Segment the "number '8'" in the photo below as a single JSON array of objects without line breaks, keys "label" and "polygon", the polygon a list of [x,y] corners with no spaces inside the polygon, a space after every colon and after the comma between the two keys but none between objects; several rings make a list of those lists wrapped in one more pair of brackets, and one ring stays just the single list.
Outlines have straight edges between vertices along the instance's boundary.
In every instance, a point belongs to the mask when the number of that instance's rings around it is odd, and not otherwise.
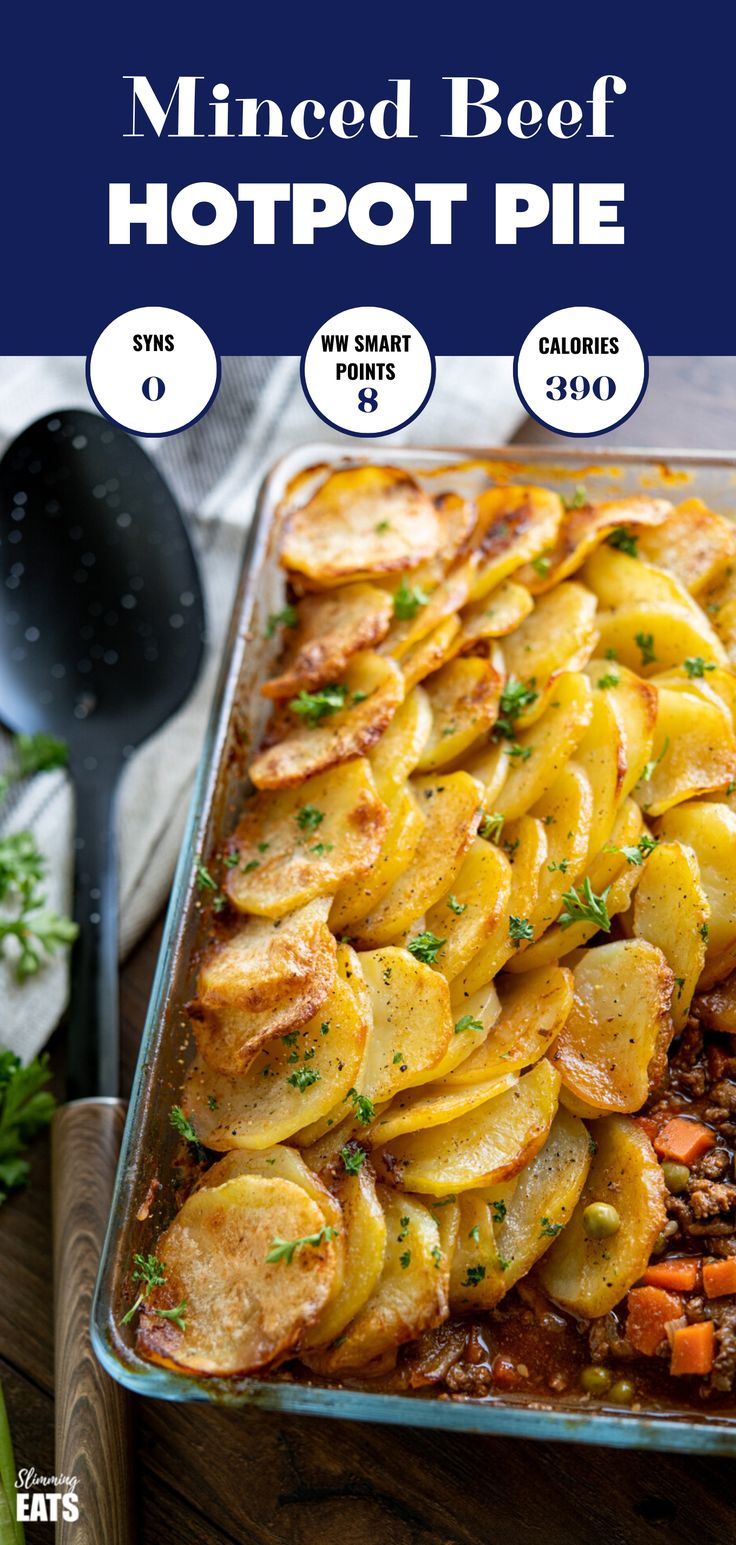
[{"label": "number '8'", "polygon": [[[608,376],[601,376],[590,382],[585,376],[577,375],[569,380],[569,397],[576,401],[584,399],[591,390],[596,398],[601,401],[609,401],[616,393],[616,382]],[[565,377],[557,375],[547,378],[546,384],[549,389],[546,393],[547,398],[553,401],[560,401],[568,397],[568,383]]]},{"label": "number '8'", "polygon": [[378,405],[377,392],[374,387],[364,387],[359,391],[358,396],[359,411],[366,413],[371,413],[377,410]]}]

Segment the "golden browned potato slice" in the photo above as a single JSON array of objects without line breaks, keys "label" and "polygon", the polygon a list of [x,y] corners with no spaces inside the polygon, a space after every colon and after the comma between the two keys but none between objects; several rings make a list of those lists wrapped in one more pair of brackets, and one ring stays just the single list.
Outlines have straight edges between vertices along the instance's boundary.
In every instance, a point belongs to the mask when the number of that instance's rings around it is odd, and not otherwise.
[{"label": "golden browned potato slice", "polygon": [[495,808],[509,820],[517,818],[545,795],[567,760],[583,737],[593,715],[593,699],[587,678],[579,672],[565,672],[556,681],[553,699],[537,722],[516,736],[510,750],[510,767],[504,783],[495,799]]},{"label": "golden browned potato slice", "polygon": [[483,640],[502,637],[512,632],[532,612],[533,602],[526,588],[509,580],[503,582],[494,590],[480,600],[468,604],[461,613],[461,630],[455,641],[456,653],[470,649]]},{"label": "golden browned potato slice", "polygon": [[466,559],[440,578],[438,582],[429,590],[410,573],[403,575],[393,591],[392,606],[394,618],[382,648],[400,662],[411,648],[425,638],[442,622],[456,613],[464,604],[467,598],[474,567],[472,560]]},{"label": "golden browned potato slice", "polygon": [[527,1274],[570,1220],[581,1193],[591,1165],[593,1146],[587,1130],[580,1119],[561,1108],[557,1113],[545,1145],[519,1175],[513,1194],[495,1230],[497,1250],[504,1265],[504,1283],[507,1291],[521,1278]]},{"label": "golden browned potato slice", "polygon": [[706,962],[699,984],[700,991],[705,990],[728,975],[736,962],[729,959],[736,945],[736,816],[726,804],[704,801],[693,801],[669,810],[656,825],[661,838],[678,840],[693,849],[697,858],[701,884],[711,909],[707,930]]},{"label": "golden browned potato slice", "polygon": [[372,1170],[364,1164],[356,1175],[344,1174],[339,1186],[338,1195],[342,1213],[346,1269],[341,1290],[333,1296],[303,1340],[303,1345],[311,1349],[302,1355],[302,1361],[319,1372],[321,1353],[316,1348],[329,1348],[368,1301],[375,1289],[382,1273],[386,1248],[387,1231],[385,1214],[379,1202]]},{"label": "golden browned potato slice", "polygon": [[717,635],[725,649],[731,668],[736,667],[736,565],[729,564],[721,576],[700,595],[699,600],[711,621]]},{"label": "golden browned potato slice", "polygon": [[511,890],[507,905],[485,943],[456,979],[461,993],[473,994],[494,977],[511,956],[526,948],[533,934],[532,918],[537,905],[541,872],[546,861],[548,848],[545,828],[542,822],[526,815],[514,827],[515,834],[513,844],[509,844],[511,863]]},{"label": "golden browned potato slice", "polygon": [[481,784],[463,771],[414,779],[411,787],[426,821],[411,862],[369,914],[360,921],[356,931],[356,941],[362,949],[378,946],[402,936],[452,886],[465,854],[472,843],[481,815]]},{"label": "golden browned potato slice", "polygon": [[[504,1267],[495,1239],[493,1208],[481,1191],[466,1191],[459,1198],[459,1219],[456,1243],[452,1257],[450,1276],[450,1310],[457,1314],[491,1310],[503,1296],[506,1290]],[[496,1207],[495,1216],[500,1217],[500,1208]]]},{"label": "golden browned potato slice", "polygon": [[674,690],[662,685],[658,691],[658,711],[651,758],[635,791],[635,797],[648,815],[655,817],[688,799],[723,788],[736,775],[736,740],[729,711],[715,693],[709,702],[702,692]]},{"label": "golden browned potato slice", "polygon": [[430,1080],[454,1034],[448,985],[443,976],[402,949],[389,947],[361,954],[360,961],[372,1007],[372,1025],[367,1036],[363,1060],[357,1078],[357,1090],[374,1104],[392,1099],[400,1091]]},{"label": "golden browned potato slice", "polygon": [[451,661],[427,679],[426,690],[432,713],[432,727],[418,764],[419,771],[429,772],[458,759],[496,720],[503,679],[490,663],[477,657],[462,657]]},{"label": "golden browned potato slice", "polygon": [[[557,918],[561,910],[563,894],[577,881],[584,869],[588,853],[593,817],[593,792],[587,774],[572,760],[561,771],[546,795],[534,807],[532,814],[544,824],[547,838],[547,858],[540,871],[538,896],[532,920],[537,939]],[[514,840],[515,822],[506,827],[506,840]]]},{"label": "golden browned potato slice", "polygon": [[598,653],[604,656],[612,650],[611,657],[641,675],[648,677],[670,667],[680,665],[685,658],[700,656],[706,661],[725,666],[728,662],[724,648],[705,615],[692,605],[691,609],[665,602],[640,599],[597,614],[599,637]]},{"label": "golden browned potato slice", "polygon": [[534,722],[557,692],[560,672],[582,669],[592,654],[597,637],[595,624],[596,602],[591,592],[574,581],[561,586],[538,601],[530,614],[504,642],[503,653],[508,677],[521,682],[536,694],[517,718],[517,728],[521,730]]},{"label": "golden browned potato slice", "polygon": [[221,1152],[234,1147],[257,1151],[285,1141],[322,1118],[343,1101],[358,1075],[369,1026],[359,1004],[344,977],[352,952],[340,946],[342,975],[337,976],[333,993],[315,1018],[302,1028],[269,1041],[242,1075],[232,1078],[216,1073],[198,1058],[192,1065],[185,1080],[183,1106],[203,1144]]},{"label": "golden browned potato slice", "polygon": [[592,693],[592,713],[587,730],[575,749],[575,760],[588,777],[592,789],[593,807],[589,838],[590,854],[596,854],[610,838],[618,809],[623,800],[627,772],[626,747],[621,719],[605,690]]},{"label": "golden browned potato slice", "polygon": [[491,1031],[473,1053],[444,1079],[449,1088],[498,1077],[504,1070],[516,1072],[537,1062],[560,1032],[572,1008],[573,996],[573,977],[569,970],[554,965],[529,972],[518,978],[499,978],[498,983],[501,993],[501,1013]]},{"label": "golden browned potato slice", "polygon": [[376,1150],[376,1162],[390,1183],[404,1190],[419,1191],[438,1196],[494,1184],[514,1175],[528,1163],[545,1141],[557,1107],[559,1075],[548,1060],[543,1058],[508,1091],[491,1099],[487,1104],[444,1125],[398,1138],[388,1147]]},{"label": "golden browned potato slice", "polygon": [[656,1052],[669,1044],[673,1031],[670,1013],[674,976],[661,949],[641,938],[612,942],[586,951],[574,970],[574,996],[572,1009],[550,1054],[564,1084],[575,1096],[604,1111],[634,1112],[641,1107],[650,1089],[649,1069]]},{"label": "golden browned potato slice", "polygon": [[272,699],[286,699],[297,695],[301,689],[312,689],[323,684],[340,680],[352,655],[359,651],[368,649],[381,641],[388,631],[392,615],[391,597],[382,589],[368,584],[357,583],[343,586],[331,593],[307,595],[299,603],[297,628],[287,632],[287,653],[278,675],[265,682],[261,688],[262,695]]},{"label": "golden browned potato slice", "polygon": [[477,498],[477,524],[473,534],[473,542],[477,560],[477,568],[470,594],[471,601],[481,599],[498,586],[502,580],[554,544],[562,517],[562,503],[558,495],[550,490],[528,486],[491,487]]},{"label": "golden browned potato slice", "polygon": [[341,886],[335,896],[329,917],[330,927],[339,936],[350,930],[359,920],[373,910],[399,877],[411,864],[427,821],[407,783],[387,795],[389,815],[389,827],[380,850],[369,872]]},{"label": "golden browned potato slice", "polygon": [[415,686],[405,697],[384,733],[370,752],[369,758],[377,789],[382,798],[388,802],[393,792],[404,787],[405,781],[415,769],[432,729],[432,713],[428,696],[421,686]]},{"label": "golden browned potato slice", "polygon": [[310,1366],[333,1376],[359,1369],[444,1320],[448,1312],[448,1265],[442,1250],[438,1225],[429,1210],[415,1197],[397,1196],[384,1187],[378,1193],[386,1218],[386,1244],[381,1276],[371,1296],[333,1345],[318,1358],[310,1356]]},{"label": "golden browned potato slice", "polygon": [[[736,674],[732,670],[699,661],[693,660],[688,662],[690,666],[690,672],[684,667],[670,669],[653,678],[649,685],[666,687],[674,691],[682,691],[702,696],[707,702],[720,701],[728,711],[732,725],[736,725]],[[692,673],[702,670],[702,676]]]},{"label": "golden browned potato slice", "polygon": [[[300,709],[291,713],[284,738],[258,753],[249,770],[253,783],[260,789],[285,788],[367,752],[383,734],[404,696],[404,679],[395,662],[368,651],[355,654],[349,663],[344,682],[332,689],[322,689],[322,694],[304,694],[290,701]],[[326,713],[322,712],[326,692],[333,704]]]},{"label": "golden browned potato slice", "polygon": [[457,615],[452,615],[437,625],[430,634],[409,648],[401,663],[406,692],[437,670],[455,654],[454,643],[460,632],[460,622]]},{"label": "golden browned potato slice", "polygon": [[638,781],[642,770],[651,758],[657,714],[658,682],[643,680],[633,672],[617,663],[597,658],[588,663],[586,672],[594,692],[603,691],[617,719],[622,736],[626,768],[620,797],[625,800]]},{"label": "golden browned potato slice", "polygon": [[736,1034],[736,972],[730,976],[709,991],[695,998],[693,1005],[693,1011],[704,1025],[712,1029],[732,1035]]},{"label": "golden browned potato slice", "polygon": [[[666,1222],[664,1177],[649,1140],[637,1123],[623,1116],[610,1116],[596,1123],[595,1134],[597,1149],[584,1187],[572,1218],[537,1269],[542,1285],[552,1299],[570,1312],[586,1318],[600,1317],[612,1310],[647,1267],[655,1240]],[[586,1207],[596,1201],[615,1206],[622,1223],[617,1233],[602,1239],[588,1238],[582,1222]]]},{"label": "golden browned potato slice", "polygon": [[[205,1374],[228,1376],[256,1371],[297,1348],[305,1329],[314,1322],[329,1299],[335,1270],[335,1246],[321,1209],[302,1187],[285,1180],[245,1175],[191,1195],[157,1244],[156,1252],[165,1272],[165,1282],[154,1288],[141,1309],[137,1346],[148,1359]],[[161,1316],[181,1304],[182,1323]],[[280,1260],[267,1260],[286,1242],[294,1243],[294,1251],[283,1250]]]},{"label": "golden browned potato slice", "polygon": [[497,797],[506,779],[511,762],[507,748],[508,743],[502,740],[495,742],[491,740],[488,744],[470,754],[465,762],[465,770],[480,781],[483,786],[484,809],[489,815],[494,813]]},{"label": "golden browned potato slice", "polygon": [[427,911],[425,918],[425,929],[444,940],[436,961],[437,967],[450,982],[478,951],[487,937],[499,926],[502,916],[507,913],[511,889],[511,869],[505,856],[497,847],[477,836],[462,863],[453,885],[453,890]]},{"label": "golden browned potato slice", "polygon": [[697,861],[691,849],[676,841],[661,843],[647,859],[634,899],[633,929],[636,936],[647,940],[662,951],[674,975],[675,985],[672,998],[671,1013],[675,1031],[680,1031],[687,1021],[692,997],[705,962],[706,947],[703,931],[710,918],[710,906],[701,884]]},{"label": "golden browned potato slice", "polygon": [[231,902],[240,911],[277,919],[321,895],[333,895],[340,885],[354,881],[377,862],[390,822],[390,811],[378,795],[368,761],[361,757],[288,789],[257,793],[246,802],[243,814],[228,843],[229,855],[225,890]]},{"label": "golden browned potato slice", "polygon": [[336,970],[336,942],[326,923],[332,898],[318,898],[282,920],[248,919],[230,938],[212,945],[203,959],[198,978],[196,999],[188,1006],[200,1052],[212,1069],[230,1077],[244,1071],[260,1047],[269,1040],[303,1026],[325,1003],[333,989]]},{"label": "golden browned potato slice", "polygon": [[434,1082],[396,1096],[387,1108],[376,1119],[371,1129],[371,1141],[375,1144],[384,1144],[403,1134],[435,1127],[460,1117],[493,1099],[515,1085],[518,1080],[514,1072],[503,1071],[493,1078],[452,1088],[442,1083]]},{"label": "golden browned potato slice", "polygon": [[472,995],[468,995],[455,984],[451,984],[451,1011],[455,1032],[442,1059],[431,1072],[433,1081],[443,1080],[476,1051],[490,1033],[501,1012],[501,1005],[494,984],[489,983]]},{"label": "golden browned potato slice", "polygon": [[593,550],[614,530],[622,526],[638,527],[661,524],[673,509],[669,501],[641,496],[629,496],[624,499],[598,503],[587,503],[565,510],[556,542],[549,545],[543,556],[548,562],[525,567],[518,577],[536,595],[551,589],[578,569]]},{"label": "golden browned potato slice", "polygon": [[304,507],[292,511],[286,518],[281,554],[282,565],[325,587],[358,578],[390,572],[414,565],[438,552],[443,534],[432,502],[408,473],[392,467],[365,466],[332,473]]},{"label": "golden browned potato slice", "polygon": [[700,498],[691,498],[678,505],[659,528],[637,532],[639,552],[644,559],[675,574],[691,593],[696,596],[716,580],[733,559],[736,552],[736,541],[732,523],[709,509]]},{"label": "golden browned potato slice", "polygon": [[476,523],[477,515],[475,504],[472,499],[466,499],[455,491],[446,491],[438,495],[433,495],[433,501],[442,533],[442,543],[439,556],[447,565],[467,548],[469,539]]}]

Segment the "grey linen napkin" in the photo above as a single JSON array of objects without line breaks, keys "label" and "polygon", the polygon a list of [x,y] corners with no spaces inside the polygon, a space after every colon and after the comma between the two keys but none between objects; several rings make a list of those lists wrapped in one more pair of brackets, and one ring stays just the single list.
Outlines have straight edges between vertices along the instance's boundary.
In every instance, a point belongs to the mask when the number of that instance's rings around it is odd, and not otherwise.
[{"label": "grey linen napkin", "polygon": [[[239,568],[240,553],[265,468],[288,449],[310,442],[331,442],[353,451],[361,444],[332,431],[315,415],[301,392],[298,360],[290,357],[225,356],[220,391],[208,415],[182,434],[143,443],[169,482],[188,519],[201,568],[207,603],[208,645],[203,672],[187,704],[130,761],[123,776],[120,811],[121,891],[120,953],[124,956],[159,912],[167,897],[180,843]],[[486,445],[503,443],[524,418],[512,382],[511,361],[503,357],[439,357],[435,390],[421,417],[397,435],[378,442],[384,445]],[[0,812],[3,832],[31,828],[48,863],[46,890],[49,906],[66,911],[71,903],[74,816],[73,795],[66,774],[43,773],[14,790]],[[82,358],[6,357],[0,360],[0,454],[10,438],[39,416],[63,407],[90,406]],[[15,982],[10,953],[0,961],[0,987],[4,1004],[0,1041],[27,1059],[35,1055],[49,1037],[63,1012],[68,990],[68,964],[64,957],[54,958],[21,987]],[[0,762],[8,756],[8,737],[0,731]]]}]

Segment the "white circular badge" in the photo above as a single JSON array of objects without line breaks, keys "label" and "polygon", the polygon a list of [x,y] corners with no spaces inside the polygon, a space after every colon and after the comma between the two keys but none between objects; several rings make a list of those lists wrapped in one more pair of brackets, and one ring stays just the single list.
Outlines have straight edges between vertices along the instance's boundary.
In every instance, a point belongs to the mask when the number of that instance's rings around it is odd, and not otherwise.
[{"label": "white circular badge", "polygon": [[90,393],[101,412],[127,431],[142,436],[170,435],[187,427],[203,415],[215,397],[220,379],[220,361],[206,333],[190,316],[168,307],[144,306],[127,312],[114,319],[101,333],[87,360],[87,377]]},{"label": "white circular badge", "polygon": [[382,307],[362,306],[345,310],[330,318],[314,335],[302,359],[302,385],[314,410],[332,427],[355,436],[380,436],[401,429],[421,412],[432,392],[435,375],[434,359],[422,335],[404,316]]},{"label": "white circular badge", "polygon": [[544,426],[560,434],[583,436],[604,433],[622,423],[635,410],[647,387],[648,361],[636,336],[625,323],[607,311],[592,307],[576,306],[555,311],[542,319],[527,335],[514,361],[514,377],[517,391],[526,410]]}]

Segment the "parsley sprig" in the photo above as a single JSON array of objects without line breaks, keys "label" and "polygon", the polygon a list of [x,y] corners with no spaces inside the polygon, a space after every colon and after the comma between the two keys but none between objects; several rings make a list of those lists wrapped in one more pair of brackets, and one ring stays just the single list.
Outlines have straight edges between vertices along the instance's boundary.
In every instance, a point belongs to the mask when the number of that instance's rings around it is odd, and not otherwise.
[{"label": "parsley sprig", "polygon": [[[164,1264],[153,1254],[147,1256],[137,1253],[133,1257],[135,1269],[131,1272],[131,1281],[140,1283],[141,1287],[135,1300],[122,1319],[122,1324],[126,1325],[146,1302],[154,1288],[163,1284],[166,1280],[166,1270]],[[172,1321],[182,1331],[186,1330],[185,1312],[187,1307],[187,1300],[183,1299],[178,1305],[170,1309],[163,1309],[151,1306],[153,1312],[161,1318]]]},{"label": "parsley sprig", "polygon": [[412,620],[416,615],[417,611],[428,603],[429,597],[420,586],[408,587],[405,577],[402,577],[400,584],[393,596],[393,608],[394,614],[398,620]]},{"label": "parsley sprig", "polygon": [[579,921],[588,921],[596,924],[597,928],[607,932],[612,929],[606,903],[611,886],[598,895],[592,889],[590,880],[587,876],[582,885],[582,897],[574,886],[568,891],[564,893],[562,899],[566,906],[560,914],[558,921],[563,930]]},{"label": "parsley sprig", "polygon": [[430,931],[426,929],[410,941],[407,946],[409,952],[420,962],[430,965],[435,964],[439,952],[446,942],[446,938],[440,938]]},{"label": "parsley sprig", "polygon": [[493,734],[496,739],[503,737],[513,741],[515,737],[517,720],[539,697],[533,677],[527,685],[513,677],[509,677],[502,691],[499,703],[499,715],[493,729]]},{"label": "parsley sprig", "polygon": [[47,1055],[43,1055],[24,1066],[19,1057],[9,1050],[1,1050],[0,1055],[0,1204],[6,1200],[11,1191],[23,1187],[27,1182],[30,1166],[22,1155],[29,1141],[50,1123],[56,1106],[55,1098],[45,1087],[51,1078]]},{"label": "parsley sprig", "polygon": [[316,1233],[291,1240],[284,1240],[277,1236],[272,1239],[271,1246],[266,1256],[266,1262],[271,1264],[283,1261],[287,1265],[291,1265],[296,1253],[307,1246],[317,1248],[324,1242],[329,1242],[337,1236],[337,1229],[331,1225],[327,1225]]},{"label": "parsley sprig", "polygon": [[328,684],[313,694],[302,688],[297,697],[291,700],[288,705],[291,711],[302,717],[310,727],[315,728],[324,717],[334,714],[344,707],[348,688],[343,684]]}]

